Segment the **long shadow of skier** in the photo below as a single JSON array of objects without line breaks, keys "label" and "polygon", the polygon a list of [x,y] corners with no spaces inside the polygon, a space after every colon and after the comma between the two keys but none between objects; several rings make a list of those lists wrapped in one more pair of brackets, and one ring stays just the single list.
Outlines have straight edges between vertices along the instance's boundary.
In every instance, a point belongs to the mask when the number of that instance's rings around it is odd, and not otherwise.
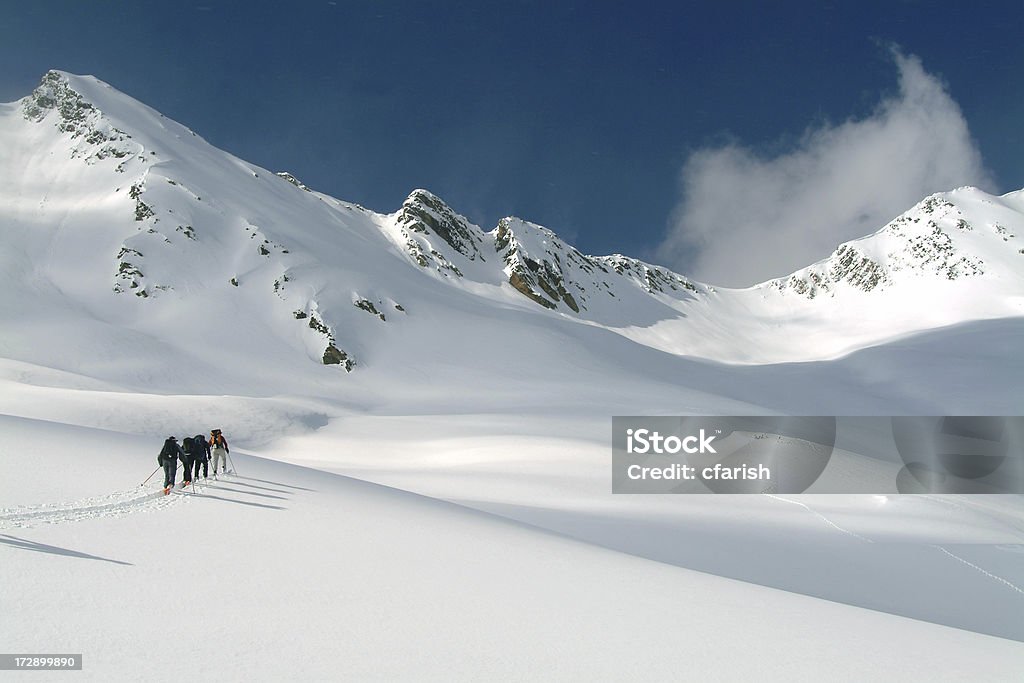
[{"label": "long shadow of skier", "polygon": [[125,566],[134,566],[132,563],[93,555],[65,548],[58,547],[16,537],[6,534],[0,534],[0,544],[2,544],[18,549],[84,559],[103,561]]},{"label": "long shadow of skier", "polygon": [[287,508],[280,506],[247,501],[240,500],[218,496],[206,493],[197,492],[197,493],[187,494],[195,497],[204,498],[249,506],[257,507],[274,510],[286,510]]},{"label": "long shadow of skier", "polygon": [[[262,486],[257,485],[235,480],[224,480],[224,483],[231,483],[235,485],[247,487],[269,492],[290,495],[294,495],[296,491],[290,491]],[[215,481],[222,481],[220,480],[212,480]]]},{"label": "long shadow of skier", "polygon": [[212,489],[244,495],[280,500],[289,500],[286,497],[263,493],[232,488],[219,484],[203,484],[202,489]]},{"label": "long shadow of skier", "polygon": [[236,479],[241,479],[250,481],[254,481],[266,484],[304,491],[314,492],[316,490],[298,486],[282,483],[244,476],[234,475]]}]

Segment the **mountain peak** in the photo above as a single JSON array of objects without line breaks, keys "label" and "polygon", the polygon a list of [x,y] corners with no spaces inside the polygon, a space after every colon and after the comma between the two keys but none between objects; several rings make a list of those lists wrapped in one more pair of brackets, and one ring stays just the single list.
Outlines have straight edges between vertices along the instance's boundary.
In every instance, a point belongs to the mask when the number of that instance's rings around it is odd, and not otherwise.
[{"label": "mountain peak", "polygon": [[36,122],[40,121],[53,111],[58,112],[59,117],[58,126],[62,131],[81,134],[81,130],[87,127],[87,121],[96,116],[96,108],[71,86],[69,75],[57,70],[50,70],[44,76],[32,94],[23,100],[23,111],[25,118]]},{"label": "mountain peak", "polygon": [[447,208],[448,206],[440,197],[428,190],[423,188],[417,188],[412,190],[406,199],[404,200],[403,205],[416,204],[424,204],[428,205],[435,204],[440,204]]},{"label": "mountain peak", "polygon": [[672,299],[686,298],[697,292],[697,287],[684,278],[670,271],[619,255],[598,257],[585,255],[546,227],[514,217],[505,217],[492,234],[496,249],[502,256],[509,283],[522,294],[546,308],[557,310],[563,304],[574,313],[592,320],[620,319],[620,312],[608,308],[607,300],[611,299],[634,311],[643,306],[651,296],[665,295]]},{"label": "mountain peak", "polygon": [[138,150],[127,142],[132,136],[112,124],[92,98],[84,94],[92,83],[107,86],[93,77],[77,76],[58,70],[50,70],[42,78],[39,84],[30,95],[21,100],[21,111],[24,119],[32,123],[41,124],[45,121],[51,121],[58,131],[76,141],[72,158],[83,157],[90,163],[110,157],[125,158]]},{"label": "mountain peak", "polygon": [[196,143],[207,144],[190,129],[167,118],[159,112],[91,75],[78,75],[59,70],[52,69],[43,76],[39,84],[31,94],[20,101],[20,109],[25,120],[34,123],[52,122],[59,132],[68,135],[81,148],[75,156],[93,157],[77,138],[85,138],[86,144],[103,146],[109,141],[119,142],[133,137],[139,149],[129,149],[130,145],[121,145],[118,155],[113,148],[105,150],[98,157],[127,156],[133,152],[150,151],[167,141],[168,133],[177,138],[196,138]]},{"label": "mountain peak", "polygon": [[[436,235],[457,252],[471,261],[482,260],[482,255],[479,248],[483,241],[482,231],[452,209],[436,195],[424,189],[414,189],[403,203],[397,217],[397,223],[408,241],[415,241],[409,233],[419,233],[426,236]],[[426,244],[429,253],[436,252],[436,248]],[[426,265],[420,259],[420,265]],[[460,274],[455,268],[455,273]]]},{"label": "mountain peak", "polygon": [[1012,195],[996,198],[974,187],[964,187],[952,191],[932,194],[872,235],[842,244],[826,259],[790,275],[757,287],[772,286],[782,292],[790,291],[811,299],[821,295],[833,296],[842,288],[865,292],[887,289],[899,281],[926,280],[949,281],[991,278],[1007,281],[1019,280],[1021,249],[1015,233],[1009,226],[1019,224],[1021,211],[1013,203]]}]

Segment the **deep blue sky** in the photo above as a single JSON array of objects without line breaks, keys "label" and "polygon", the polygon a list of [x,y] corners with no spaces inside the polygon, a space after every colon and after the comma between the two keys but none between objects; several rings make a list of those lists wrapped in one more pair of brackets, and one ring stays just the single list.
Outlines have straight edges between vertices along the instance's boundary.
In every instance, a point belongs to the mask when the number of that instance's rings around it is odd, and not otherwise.
[{"label": "deep blue sky", "polygon": [[217,146],[272,170],[289,170],[315,189],[383,211],[392,211],[414,187],[428,187],[487,230],[503,215],[514,214],[551,227],[588,253],[622,252],[651,258],[680,199],[679,173],[693,151],[731,141],[768,156],[783,153],[810,127],[867,116],[899,87],[889,45],[919,57],[926,72],[940,78],[961,110],[999,192],[1024,187],[1024,68],[1024,8],[1016,2],[587,2],[327,2],[46,2],[0,3],[0,101],[26,96],[49,67],[96,76],[197,131]]}]

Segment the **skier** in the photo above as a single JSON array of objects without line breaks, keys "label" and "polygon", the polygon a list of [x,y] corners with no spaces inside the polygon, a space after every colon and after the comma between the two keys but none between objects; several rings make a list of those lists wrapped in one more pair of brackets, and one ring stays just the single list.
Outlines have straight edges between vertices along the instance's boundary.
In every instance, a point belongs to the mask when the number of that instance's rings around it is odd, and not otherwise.
[{"label": "skier", "polygon": [[220,429],[214,429],[211,431],[210,444],[212,447],[212,461],[214,474],[217,474],[218,462],[222,462],[222,472],[226,473],[227,463],[227,455],[229,452],[228,444]]},{"label": "skier", "polygon": [[183,441],[180,457],[183,468],[183,478],[180,487],[185,488],[191,484],[194,455],[193,452],[194,446],[192,437],[186,437]]},{"label": "skier", "polygon": [[163,467],[165,476],[164,485],[164,494],[168,495],[173,487],[175,482],[175,477],[178,460],[183,454],[182,450],[177,443],[177,439],[173,436],[169,436],[165,441],[163,447],[158,455],[158,464]]},{"label": "skier", "polygon": [[193,480],[198,479],[200,474],[200,466],[202,466],[203,473],[202,476],[204,479],[208,477],[208,466],[210,455],[210,446],[203,434],[197,434],[193,439],[193,451],[194,473]]}]

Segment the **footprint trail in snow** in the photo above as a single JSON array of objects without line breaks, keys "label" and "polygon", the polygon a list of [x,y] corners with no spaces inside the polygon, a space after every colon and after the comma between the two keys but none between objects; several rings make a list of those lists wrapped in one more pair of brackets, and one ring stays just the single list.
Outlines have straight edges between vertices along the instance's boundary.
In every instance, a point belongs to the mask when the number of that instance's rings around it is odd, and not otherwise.
[{"label": "footprint trail in snow", "polygon": [[62,524],[103,517],[118,517],[136,513],[159,510],[178,503],[183,499],[182,495],[164,495],[163,489],[139,486],[135,488],[69,502],[51,503],[0,509],[0,529],[25,528],[50,524]]}]

